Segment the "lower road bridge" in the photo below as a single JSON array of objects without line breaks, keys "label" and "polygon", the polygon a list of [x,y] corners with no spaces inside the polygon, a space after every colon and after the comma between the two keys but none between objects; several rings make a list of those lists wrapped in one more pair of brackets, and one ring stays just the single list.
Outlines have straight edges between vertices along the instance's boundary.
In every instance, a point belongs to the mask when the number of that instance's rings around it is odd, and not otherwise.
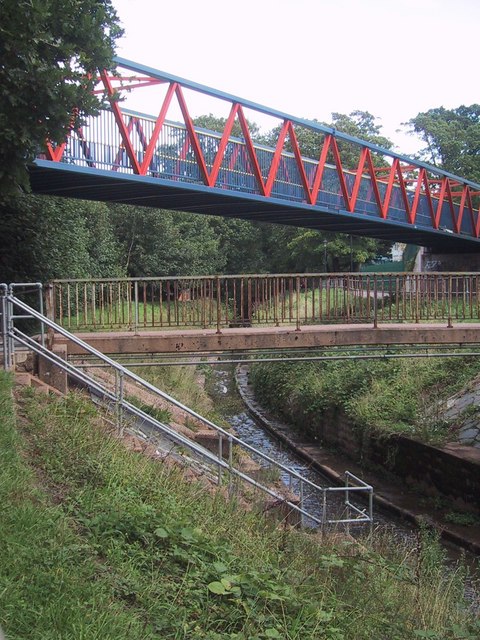
[{"label": "lower road bridge", "polygon": [[[104,353],[153,353],[230,352],[278,349],[310,349],[324,347],[348,347],[354,345],[474,345],[480,343],[480,274],[435,273],[347,274],[284,274],[131,279],[57,280],[47,287],[45,303],[50,320],[77,334]],[[78,353],[72,344],[72,353]]]},{"label": "lower road bridge", "polygon": [[[364,345],[480,345],[480,323],[458,324],[450,326],[438,324],[425,324],[355,325],[320,325],[304,326],[299,330],[283,327],[259,327],[227,328],[218,333],[213,329],[187,329],[164,331],[89,333],[77,334],[79,338],[104,353],[113,354],[150,354],[208,352],[227,352],[284,349],[311,349],[325,347],[346,347]],[[68,355],[82,355],[82,349],[74,344],[69,344]],[[62,343],[62,338],[58,338],[57,343]]]}]

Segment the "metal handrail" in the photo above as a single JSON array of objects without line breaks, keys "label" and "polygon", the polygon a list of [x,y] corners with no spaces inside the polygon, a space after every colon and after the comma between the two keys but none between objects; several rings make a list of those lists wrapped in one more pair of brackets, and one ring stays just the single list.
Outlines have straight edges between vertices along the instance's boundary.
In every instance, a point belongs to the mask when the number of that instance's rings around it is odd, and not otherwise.
[{"label": "metal handrail", "polygon": [[5,370],[9,370],[10,366],[8,329],[7,324],[7,294],[8,288],[6,284],[0,283],[0,304],[1,326],[2,345],[3,357],[3,362]]},{"label": "metal handrail", "polygon": [[[326,524],[372,522],[372,504],[373,488],[346,471],[346,487],[321,487],[243,441],[172,397],[67,331],[10,293],[2,296],[13,307],[17,307],[25,313],[26,317],[35,318],[43,325],[62,335],[89,353],[110,366],[116,373],[116,389],[114,393],[85,372],[64,360],[31,337],[12,325],[3,330],[4,336],[8,334],[17,341],[62,369],[70,376],[85,385],[116,406],[119,429],[123,429],[123,411],[144,421],[175,443],[187,447],[197,455],[201,455],[210,463],[217,467],[220,483],[222,471],[228,472],[231,481],[232,475],[238,477],[285,504],[302,515],[322,526]],[[126,377],[145,389],[173,405],[216,432],[218,436],[218,455],[213,454],[203,447],[178,433],[124,399],[123,381]],[[270,466],[287,474],[291,483],[293,478],[298,481],[300,488],[300,506],[259,482],[233,466],[233,445],[241,447],[253,456],[261,459]],[[325,507],[321,519],[306,510],[303,505],[303,491],[304,485],[323,496],[322,500],[325,506],[327,493],[346,492],[345,506],[356,513],[358,517],[337,519],[326,518]],[[349,492],[366,492],[369,496],[367,509],[360,509],[352,504],[349,499]],[[228,462],[223,459],[222,445],[225,440],[228,444]],[[354,480],[358,486],[348,485],[348,479]]]},{"label": "metal handrail", "polygon": [[183,327],[215,328],[219,333],[226,327],[271,326],[294,326],[298,329],[306,325],[330,323],[366,323],[433,322],[472,321],[480,321],[480,275],[476,273],[417,273],[401,272],[395,273],[329,273],[218,275],[206,276],[55,280],[46,286],[47,316],[69,330],[164,329]]}]

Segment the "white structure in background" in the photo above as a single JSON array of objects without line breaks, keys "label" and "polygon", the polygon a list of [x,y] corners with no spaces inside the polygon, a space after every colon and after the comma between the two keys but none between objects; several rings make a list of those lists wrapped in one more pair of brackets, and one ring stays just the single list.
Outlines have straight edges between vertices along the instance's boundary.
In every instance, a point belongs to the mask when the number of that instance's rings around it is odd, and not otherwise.
[{"label": "white structure in background", "polygon": [[402,261],[403,257],[403,255],[406,245],[405,243],[395,243],[392,247],[391,251],[392,261],[394,262],[398,262]]}]

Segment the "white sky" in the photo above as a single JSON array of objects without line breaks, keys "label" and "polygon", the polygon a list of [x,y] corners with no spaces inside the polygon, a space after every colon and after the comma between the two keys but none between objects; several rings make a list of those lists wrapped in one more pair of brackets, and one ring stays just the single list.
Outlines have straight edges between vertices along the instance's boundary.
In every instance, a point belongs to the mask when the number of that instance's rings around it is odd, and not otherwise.
[{"label": "white sky", "polygon": [[[477,73],[479,58],[480,0],[237,0],[112,0],[126,33],[118,47],[118,55],[153,68],[168,72],[302,118],[330,121],[331,112],[348,113],[357,109],[370,111],[383,127],[382,133],[392,139],[400,153],[412,153],[419,147],[414,138],[398,133],[401,124],[421,111],[440,106],[451,108],[480,102]],[[200,104],[189,107],[194,117],[210,111],[211,107]],[[142,104],[142,110],[155,115],[159,107],[154,99],[151,104]],[[256,117],[258,124],[271,128]]]}]

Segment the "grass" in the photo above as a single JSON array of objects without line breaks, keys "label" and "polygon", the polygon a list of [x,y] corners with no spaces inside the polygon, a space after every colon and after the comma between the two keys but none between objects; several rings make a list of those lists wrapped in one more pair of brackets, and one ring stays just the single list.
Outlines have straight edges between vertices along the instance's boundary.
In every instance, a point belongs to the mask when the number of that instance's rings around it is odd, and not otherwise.
[{"label": "grass", "polygon": [[462,358],[404,359],[381,361],[348,361],[292,364],[257,364],[252,367],[251,378],[259,397],[293,424],[300,426],[309,424],[309,431],[315,436],[328,412],[342,410],[357,429],[382,435],[402,433],[433,444],[442,444],[451,439],[450,425],[441,414],[441,400],[452,395],[480,372],[479,358],[466,356]]},{"label": "grass", "polygon": [[401,640],[419,637],[449,639],[478,637],[480,626],[462,605],[462,573],[445,571],[438,545],[425,534],[414,549],[392,548],[391,540],[366,541],[363,546],[322,541],[316,536],[278,527],[195,483],[186,482],[181,471],[129,451],[105,430],[94,407],[76,393],[59,400],[25,391],[15,415],[9,376],[0,373],[0,501],[2,513],[0,571],[0,620],[9,640],[133,640],[173,639],[210,640],[263,640],[269,638],[289,640]]},{"label": "grass", "polygon": [[183,404],[194,410],[201,415],[215,422],[218,418],[212,402],[201,381],[204,374],[197,366],[192,365],[178,366],[139,367],[135,369],[135,373],[170,395]]},{"label": "grass", "polygon": [[128,396],[127,400],[136,407],[155,419],[161,423],[169,424],[172,418],[172,415],[170,410],[164,408],[160,408],[144,402],[140,400],[134,396]]}]

